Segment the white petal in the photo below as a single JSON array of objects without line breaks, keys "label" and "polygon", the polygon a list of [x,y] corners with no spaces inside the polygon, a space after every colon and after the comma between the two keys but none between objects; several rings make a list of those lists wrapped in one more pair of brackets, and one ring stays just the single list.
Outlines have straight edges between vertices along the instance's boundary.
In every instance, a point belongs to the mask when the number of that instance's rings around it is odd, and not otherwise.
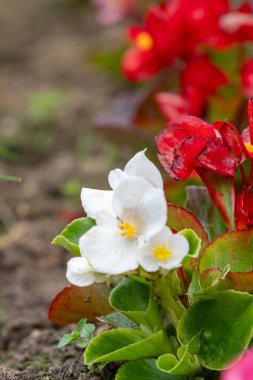
[{"label": "white petal", "polygon": [[155,165],[147,158],[145,154],[145,150],[137,153],[126,165],[124,171],[127,174],[133,176],[138,176],[143,177],[149,181],[150,183],[156,187],[163,188],[163,180],[161,175],[159,171]]},{"label": "white petal", "polygon": [[113,192],[114,191],[109,191],[99,190],[95,189],[83,188],[81,192],[81,199],[83,207],[89,217],[95,218],[96,217],[96,213],[105,210],[109,212],[111,211],[111,203]]},{"label": "white petal", "polygon": [[106,211],[101,211],[97,213],[96,214],[96,223],[98,226],[111,227],[116,226],[118,225],[118,221],[114,214],[111,213]]},{"label": "white petal", "polygon": [[138,177],[129,177],[124,180],[119,185],[114,192],[112,200],[112,208],[116,216],[122,219],[126,216],[126,212],[131,218],[131,213],[135,213],[135,211],[141,199],[146,192],[152,189],[154,189],[152,185],[146,180],[142,178]]},{"label": "white petal", "polygon": [[159,269],[160,263],[155,256],[153,252],[154,249],[158,246],[160,246],[164,244],[166,245],[173,234],[171,230],[166,226],[165,226],[156,234],[150,239],[147,242],[143,241],[140,245],[140,247],[138,257],[138,261],[139,263],[146,271],[151,272],[157,271]]},{"label": "white petal", "polygon": [[172,251],[172,253],[171,257],[166,260],[160,261],[160,266],[166,269],[172,269],[177,268],[181,266],[182,261],[187,254],[189,250],[189,244],[186,238],[180,234],[176,234],[172,236],[171,237],[168,244],[167,245],[167,249],[171,251]]},{"label": "white petal", "polygon": [[80,238],[79,243],[82,256],[85,255],[93,267],[97,272],[109,274],[113,275],[120,274],[136,269],[138,267],[137,258],[137,243],[136,239],[127,239],[120,235],[120,229],[117,227],[105,227],[95,226]]},{"label": "white petal", "polygon": [[138,215],[142,225],[142,232],[143,236],[147,239],[159,232],[165,224],[167,219],[167,205],[164,193],[161,189],[156,188],[152,188],[152,189],[145,193],[141,199],[138,205],[137,210]]},{"label": "white petal", "polygon": [[83,257],[76,257],[71,259],[70,259],[67,264],[67,269],[66,276],[69,282],[77,286],[86,286],[91,285],[94,281],[95,283],[95,278],[90,265],[88,261]]},{"label": "white petal", "polygon": [[116,170],[112,170],[109,174],[108,179],[109,184],[114,191],[116,188],[127,176],[121,169],[114,169]]},{"label": "white petal", "polygon": [[139,257],[139,263],[143,268],[145,270],[148,272],[155,272],[159,270],[159,263],[157,259],[156,259],[154,255],[149,255],[141,254]]}]

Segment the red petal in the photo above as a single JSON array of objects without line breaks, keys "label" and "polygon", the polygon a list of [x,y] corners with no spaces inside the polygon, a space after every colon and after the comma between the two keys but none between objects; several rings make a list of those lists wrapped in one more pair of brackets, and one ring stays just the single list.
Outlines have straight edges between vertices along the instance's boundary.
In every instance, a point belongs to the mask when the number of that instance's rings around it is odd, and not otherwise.
[{"label": "red petal", "polygon": [[161,66],[161,62],[157,58],[153,51],[154,50],[146,51],[140,51],[134,48],[132,48],[124,55],[122,68],[125,75],[129,80],[134,81],[143,81],[151,77],[160,70]]},{"label": "red petal", "polygon": [[237,162],[227,147],[224,143],[220,138],[213,138],[208,141],[206,149],[199,156],[197,160],[199,165],[209,170],[221,175],[230,176],[234,176],[235,171],[237,166]]},{"label": "red petal", "polygon": [[[234,125],[228,122],[223,122],[219,129],[220,132],[222,136],[223,140],[229,147],[238,160],[238,164],[240,164],[241,163],[244,156],[244,145],[241,136]],[[215,122],[214,125],[215,127]]]},{"label": "red petal", "polygon": [[245,94],[249,97],[253,97],[253,59],[249,59],[251,60],[246,61],[243,66],[241,71],[242,83],[244,88]]},{"label": "red petal", "polygon": [[184,97],[177,93],[161,92],[162,93],[157,93],[155,96],[155,100],[163,114],[170,119],[174,119],[179,116],[183,114],[189,113],[189,105],[187,101]]},{"label": "red petal", "polygon": [[184,180],[188,178],[192,171],[195,165],[196,158],[200,153],[206,145],[206,141],[202,138],[198,137],[190,137],[186,140],[185,140],[181,146],[175,150],[174,156],[174,160],[172,165],[170,173],[173,178],[179,180]]},{"label": "red petal", "polygon": [[[221,85],[225,84],[228,80],[224,73],[217,67],[208,61],[208,59],[203,57],[199,57],[201,58],[196,58],[189,62],[184,70],[181,75],[181,86],[183,91],[190,87],[194,88],[201,92],[203,97],[214,94]],[[210,78],[210,80],[207,79]]]},{"label": "red petal", "polygon": [[177,127],[185,129],[187,132],[189,137],[192,136],[207,138],[215,137],[216,135],[214,127],[199,118],[192,116],[181,116],[170,122],[168,125],[169,126]]}]

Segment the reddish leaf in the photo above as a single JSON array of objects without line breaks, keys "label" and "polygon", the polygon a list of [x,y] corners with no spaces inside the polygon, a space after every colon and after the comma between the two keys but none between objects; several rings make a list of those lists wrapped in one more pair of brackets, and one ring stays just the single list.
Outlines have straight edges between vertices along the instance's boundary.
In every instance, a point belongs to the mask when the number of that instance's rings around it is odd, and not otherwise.
[{"label": "reddish leaf", "polygon": [[171,204],[168,204],[168,223],[167,221],[168,226],[174,230],[179,231],[186,228],[192,229],[198,236],[202,241],[202,248],[204,248],[208,243],[208,237],[206,232],[199,221],[196,218],[192,213],[181,207],[176,206]]},{"label": "reddish leaf", "polygon": [[203,281],[208,282],[208,276],[213,276],[214,272],[219,271],[223,271],[227,268],[230,270],[226,277],[232,284],[232,288],[241,291],[253,291],[253,257],[251,253],[253,249],[253,230],[243,231],[235,231],[224,234],[219,237],[207,246],[201,256],[199,262],[199,271]]},{"label": "reddish leaf", "polygon": [[112,311],[108,301],[110,290],[103,284],[95,284],[85,287],[78,287],[73,285],[66,287],[55,297],[50,306],[48,316],[49,320],[58,325],[63,326],[69,324],[78,322],[81,319],[85,317],[90,322],[94,322],[97,316],[106,315]]}]

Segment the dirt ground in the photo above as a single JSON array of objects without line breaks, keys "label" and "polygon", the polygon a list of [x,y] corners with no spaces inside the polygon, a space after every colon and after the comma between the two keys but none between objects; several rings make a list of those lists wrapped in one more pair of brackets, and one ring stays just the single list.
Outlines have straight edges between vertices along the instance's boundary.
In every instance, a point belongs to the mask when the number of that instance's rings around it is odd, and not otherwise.
[{"label": "dirt ground", "polygon": [[[122,151],[89,128],[91,119],[100,111],[106,109],[121,89],[121,83],[93,67],[90,58],[93,53],[120,44],[122,37],[122,27],[102,28],[96,24],[93,11],[88,4],[73,0],[0,0],[0,173],[22,176],[22,183],[0,182],[0,218],[1,222],[0,249],[0,379],[100,379],[99,375],[88,373],[83,365],[82,350],[71,347],[59,350],[56,345],[61,335],[72,328],[59,329],[47,320],[47,311],[51,300],[67,283],[65,276],[66,263],[70,255],[59,248],[49,245],[52,238],[61,231],[72,214],[82,214],[79,199],[80,186],[106,187],[106,172],[130,155],[128,149]],[[31,102],[39,94],[57,91],[64,95],[63,105],[47,115],[41,116]]]}]

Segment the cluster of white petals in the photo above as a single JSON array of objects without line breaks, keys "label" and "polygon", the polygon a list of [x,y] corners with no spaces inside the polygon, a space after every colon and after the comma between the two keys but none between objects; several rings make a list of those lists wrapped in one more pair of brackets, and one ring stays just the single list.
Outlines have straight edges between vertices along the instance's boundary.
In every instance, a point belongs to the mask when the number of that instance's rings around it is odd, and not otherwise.
[{"label": "cluster of white petals", "polygon": [[148,272],[154,272],[162,268],[169,270],[180,266],[189,249],[188,242],[182,235],[175,234],[166,226],[167,216],[167,206],[163,188],[163,182],[160,172],[146,156],[143,150],[134,156],[127,164],[123,170],[117,169],[110,172],[108,179],[111,190],[106,191],[83,188],[81,194],[82,204],[88,216],[96,219],[96,226],[93,227],[80,238],[79,243],[81,257],[75,257],[68,262],[67,271],[67,279],[73,284],[79,286],[86,286],[96,282],[104,281],[108,276],[128,273],[136,269],[140,266]]}]

